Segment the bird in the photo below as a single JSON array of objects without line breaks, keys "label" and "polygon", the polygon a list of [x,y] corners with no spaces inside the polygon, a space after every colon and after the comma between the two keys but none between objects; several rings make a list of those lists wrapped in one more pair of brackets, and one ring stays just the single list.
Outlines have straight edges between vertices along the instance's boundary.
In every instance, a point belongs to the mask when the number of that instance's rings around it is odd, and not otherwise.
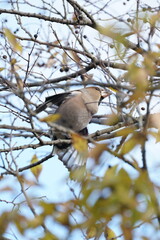
[{"label": "bird", "polygon": [[[55,113],[60,115],[60,118],[55,123],[59,125],[69,129],[81,135],[88,135],[88,131],[87,126],[92,119],[93,115],[97,113],[99,104],[104,98],[108,97],[111,93],[108,89],[104,90],[103,88],[97,87],[86,87],[80,89],[66,92],[57,94],[47,97],[46,96],[45,102],[38,106],[35,112],[37,114],[45,110],[49,107],[54,107],[52,114]],[[61,161],[66,164],[67,160],[62,160],[62,155],[64,158],[64,151],[70,156],[68,148],[72,144],[61,143],[56,144],[56,148],[60,150],[58,155]],[[54,140],[59,139],[68,139],[69,137],[65,135],[67,134],[60,131],[54,130],[52,136]]]}]

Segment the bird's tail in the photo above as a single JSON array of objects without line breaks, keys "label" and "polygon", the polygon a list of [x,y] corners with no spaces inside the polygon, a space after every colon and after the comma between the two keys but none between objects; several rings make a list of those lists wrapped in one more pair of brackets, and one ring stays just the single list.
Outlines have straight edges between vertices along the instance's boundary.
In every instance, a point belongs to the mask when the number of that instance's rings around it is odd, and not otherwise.
[{"label": "bird's tail", "polygon": [[58,157],[59,160],[64,164],[66,168],[70,171],[77,169],[81,167],[84,167],[86,164],[86,160],[80,156],[78,152],[75,150],[73,146],[70,146],[64,149],[59,149],[58,147],[54,146],[54,152]]}]

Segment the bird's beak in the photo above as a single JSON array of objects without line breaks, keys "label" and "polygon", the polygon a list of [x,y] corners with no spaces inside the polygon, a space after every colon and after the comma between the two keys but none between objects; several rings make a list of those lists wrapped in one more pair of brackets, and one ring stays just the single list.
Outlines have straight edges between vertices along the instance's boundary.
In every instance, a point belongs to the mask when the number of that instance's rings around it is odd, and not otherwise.
[{"label": "bird's beak", "polygon": [[102,89],[101,92],[101,97],[104,98],[105,98],[111,95],[113,93],[107,89],[107,90]]}]

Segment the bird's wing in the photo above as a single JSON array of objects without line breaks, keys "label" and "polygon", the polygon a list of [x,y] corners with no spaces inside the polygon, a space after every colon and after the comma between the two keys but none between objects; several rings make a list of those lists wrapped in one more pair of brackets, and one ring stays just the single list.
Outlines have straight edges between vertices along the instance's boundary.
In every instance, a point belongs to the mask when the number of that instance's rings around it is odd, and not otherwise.
[{"label": "bird's wing", "polygon": [[62,93],[54,95],[47,97],[46,96],[45,102],[46,104],[50,103],[58,106],[61,105],[62,102],[65,101],[66,98],[70,95],[71,95],[71,92],[64,92],[66,93]]},{"label": "bird's wing", "polygon": [[77,95],[77,94],[81,94],[81,92],[77,90],[75,91],[67,92],[54,95],[47,97],[46,96],[45,102],[40,105],[36,108],[35,112],[38,113],[44,110],[48,107],[52,106],[53,105],[59,106],[65,101]]},{"label": "bird's wing", "polygon": [[54,105],[59,106],[65,99],[69,94],[70,96],[70,92],[65,92],[67,93],[62,93],[54,95],[47,97],[46,96],[45,102],[41,104],[37,107],[35,112],[38,113],[46,109],[46,108],[52,106],[50,105]]}]

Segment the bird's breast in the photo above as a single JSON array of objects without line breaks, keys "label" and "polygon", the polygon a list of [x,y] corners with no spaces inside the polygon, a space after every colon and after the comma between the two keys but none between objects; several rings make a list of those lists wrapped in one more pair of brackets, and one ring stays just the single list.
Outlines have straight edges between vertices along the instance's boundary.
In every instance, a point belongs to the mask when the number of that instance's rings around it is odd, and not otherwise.
[{"label": "bird's breast", "polygon": [[60,107],[57,111],[59,114],[60,112],[61,117],[58,121],[57,123],[63,126],[71,129],[77,132],[78,132],[85,128],[89,123],[92,117],[91,113],[87,110],[87,108],[82,105],[72,104],[72,106],[69,106],[69,104],[64,104],[64,105]]}]

